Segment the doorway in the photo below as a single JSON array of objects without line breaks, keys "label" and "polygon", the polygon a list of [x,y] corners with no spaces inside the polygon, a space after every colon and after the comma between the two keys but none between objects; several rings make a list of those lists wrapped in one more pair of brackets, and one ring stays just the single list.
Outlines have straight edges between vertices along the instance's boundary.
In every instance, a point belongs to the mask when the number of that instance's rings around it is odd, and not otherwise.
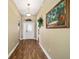
[{"label": "doorway", "polygon": [[35,39],[35,23],[32,21],[24,21],[23,24],[23,39]]}]

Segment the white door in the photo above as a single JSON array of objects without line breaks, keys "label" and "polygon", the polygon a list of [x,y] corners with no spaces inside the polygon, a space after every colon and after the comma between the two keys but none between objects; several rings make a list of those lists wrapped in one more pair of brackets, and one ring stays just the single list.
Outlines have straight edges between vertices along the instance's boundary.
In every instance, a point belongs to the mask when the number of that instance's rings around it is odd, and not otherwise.
[{"label": "white door", "polygon": [[34,22],[30,21],[26,21],[28,22],[23,22],[23,39],[35,39],[35,26]]}]

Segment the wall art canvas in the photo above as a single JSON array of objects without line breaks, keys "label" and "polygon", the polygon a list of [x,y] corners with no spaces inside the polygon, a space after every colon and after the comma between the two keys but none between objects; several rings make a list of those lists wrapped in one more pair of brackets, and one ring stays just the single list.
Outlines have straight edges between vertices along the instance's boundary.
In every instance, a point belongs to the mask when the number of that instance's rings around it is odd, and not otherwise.
[{"label": "wall art canvas", "polygon": [[46,15],[46,27],[49,28],[69,28],[69,2],[65,0],[61,0],[58,4],[54,6],[55,7],[51,9]]}]

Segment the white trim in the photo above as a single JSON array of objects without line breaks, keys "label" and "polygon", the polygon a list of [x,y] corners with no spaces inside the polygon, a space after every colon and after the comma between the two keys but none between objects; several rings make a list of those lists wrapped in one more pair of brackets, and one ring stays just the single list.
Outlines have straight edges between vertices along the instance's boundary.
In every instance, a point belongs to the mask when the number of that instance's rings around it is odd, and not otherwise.
[{"label": "white trim", "polygon": [[10,57],[16,48],[19,44],[19,41],[11,51],[8,56],[8,59]]},{"label": "white trim", "polygon": [[40,46],[47,57],[48,59],[52,59],[51,58],[48,54],[44,48],[41,44],[40,42],[39,44]]},{"label": "white trim", "polygon": [[[39,44],[40,46],[47,57],[48,59],[52,59],[51,58],[43,47],[39,42]],[[16,48],[18,46],[19,42],[16,44],[16,45],[11,51],[8,56],[8,58],[9,58]]]}]

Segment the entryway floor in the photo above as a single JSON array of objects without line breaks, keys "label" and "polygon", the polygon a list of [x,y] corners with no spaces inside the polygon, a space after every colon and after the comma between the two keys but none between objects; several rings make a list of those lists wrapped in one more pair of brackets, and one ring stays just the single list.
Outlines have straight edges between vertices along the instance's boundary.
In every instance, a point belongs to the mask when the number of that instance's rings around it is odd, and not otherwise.
[{"label": "entryway floor", "polygon": [[9,59],[48,59],[42,50],[37,40],[29,39],[27,40],[21,40],[18,46],[13,53]]}]

